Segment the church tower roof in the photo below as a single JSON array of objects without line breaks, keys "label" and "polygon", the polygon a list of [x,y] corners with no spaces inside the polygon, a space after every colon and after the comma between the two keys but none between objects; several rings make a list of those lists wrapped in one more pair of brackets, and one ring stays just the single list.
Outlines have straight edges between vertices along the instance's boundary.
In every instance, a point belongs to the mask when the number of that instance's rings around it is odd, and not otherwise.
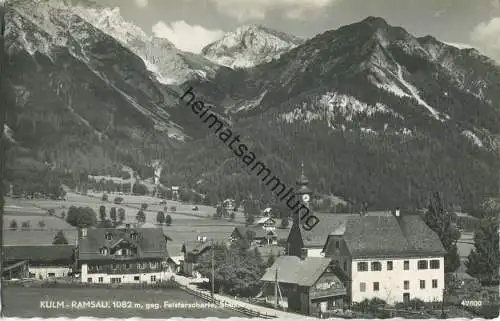
[{"label": "church tower roof", "polygon": [[304,166],[303,162],[302,162],[299,176],[296,182],[297,188],[297,193],[300,194],[311,194],[311,191],[307,185],[309,184],[309,181],[307,177],[305,176],[304,171]]}]

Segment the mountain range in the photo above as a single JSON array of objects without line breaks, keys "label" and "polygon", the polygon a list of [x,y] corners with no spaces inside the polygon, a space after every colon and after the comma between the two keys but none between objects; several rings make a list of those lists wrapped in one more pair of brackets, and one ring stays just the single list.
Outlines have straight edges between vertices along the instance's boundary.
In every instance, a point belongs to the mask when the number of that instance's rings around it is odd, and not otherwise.
[{"label": "mountain range", "polygon": [[178,92],[192,85],[200,99],[215,106],[217,111],[281,179],[293,183],[299,164],[303,161],[316,196],[336,195],[354,204],[365,202],[373,208],[425,206],[428,194],[436,190],[443,192],[450,203],[471,208],[484,197],[497,191],[496,173],[500,167],[500,66],[474,49],[461,49],[446,44],[431,36],[415,37],[400,27],[390,26],[384,19],[373,17],[304,40],[257,25],[243,26],[204,48],[200,54],[182,52],[166,39],[149,36],[139,28],[123,19],[118,10],[86,1],[39,0],[12,2],[7,13],[6,48],[9,58],[7,73],[10,100],[5,133],[10,145],[10,182],[21,181],[26,168],[37,168],[49,165],[72,177],[77,173],[105,173],[124,165],[145,172],[156,159],[165,164],[161,179],[165,184],[185,186],[207,194],[212,203],[224,197],[246,198],[252,195],[272,203],[271,197],[255,176],[245,171],[238,160],[178,102]]}]

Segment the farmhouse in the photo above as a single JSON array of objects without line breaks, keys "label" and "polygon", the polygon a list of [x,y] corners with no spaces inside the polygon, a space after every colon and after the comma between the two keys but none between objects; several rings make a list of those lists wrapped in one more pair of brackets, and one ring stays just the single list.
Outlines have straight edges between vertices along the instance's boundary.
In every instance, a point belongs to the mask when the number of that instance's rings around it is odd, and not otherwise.
[{"label": "farmhouse", "polygon": [[231,241],[236,241],[242,239],[246,239],[250,238],[255,245],[260,245],[277,244],[277,237],[276,233],[272,230],[268,230],[264,229],[260,226],[255,226],[249,227],[239,226],[241,227],[236,227],[233,231],[231,235]]},{"label": "farmhouse", "polygon": [[347,292],[348,276],[334,264],[332,260],[327,258],[307,257],[304,252],[301,257],[291,256],[282,256],[278,257],[273,265],[269,268],[261,279],[264,283],[263,290],[263,294],[268,302],[272,303],[277,301],[274,293],[277,292],[279,296],[286,299],[286,303],[289,311],[298,312],[307,315],[317,315],[321,312],[343,307],[347,300]]},{"label": "farmhouse", "polygon": [[276,228],[276,224],[277,224],[276,220],[270,217],[260,217],[255,223],[256,225],[261,226],[264,230],[269,231],[274,231]]},{"label": "farmhouse", "polygon": [[32,278],[43,279],[55,277],[65,277],[72,271],[73,267],[75,246],[71,245],[31,245],[29,246],[4,246],[2,262],[3,267],[2,276],[8,279],[17,278]]},{"label": "farmhouse", "polygon": [[182,246],[181,254],[182,252],[184,256],[181,265],[181,269],[182,273],[192,276],[194,272],[199,256],[206,252],[207,250],[211,249],[211,242],[207,241],[206,237],[198,237],[196,241],[191,241],[185,242]]},{"label": "farmhouse", "polygon": [[393,216],[364,216],[350,217],[346,222],[330,233],[324,249],[325,256],[334,260],[346,273],[352,281],[349,291],[350,302],[360,302],[365,299],[379,298],[390,304],[398,302],[406,302],[417,298],[424,301],[441,301],[443,297],[444,281],[444,259],[445,251],[438,237],[423,221],[419,215],[401,214],[398,209]]},{"label": "farmhouse", "polygon": [[166,264],[168,259],[167,244],[167,238],[159,228],[138,228],[126,229],[104,228],[94,228],[92,229],[82,229],[78,249],[78,265],[80,269],[82,282],[93,283],[155,283],[167,278]]}]

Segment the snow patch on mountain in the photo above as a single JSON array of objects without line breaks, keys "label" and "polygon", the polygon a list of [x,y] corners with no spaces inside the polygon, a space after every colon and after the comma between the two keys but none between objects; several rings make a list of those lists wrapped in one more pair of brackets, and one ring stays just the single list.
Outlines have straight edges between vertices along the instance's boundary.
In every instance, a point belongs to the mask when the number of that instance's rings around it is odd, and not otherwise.
[{"label": "snow patch on mountain", "polygon": [[206,46],[202,49],[202,53],[205,57],[214,62],[232,68],[248,68],[262,63],[269,62],[280,57],[280,55],[302,43],[302,39],[261,26],[257,25],[246,25],[238,28],[233,32],[226,33],[221,39]]},{"label": "snow patch on mountain", "polygon": [[290,123],[297,121],[309,122],[315,120],[325,119],[331,124],[334,119],[338,116],[343,117],[346,121],[351,122],[356,115],[361,115],[372,116],[377,113],[386,113],[401,117],[385,105],[381,103],[377,103],[374,105],[370,105],[360,101],[354,97],[334,92],[328,92],[320,97],[317,105],[312,108],[305,103],[303,103],[301,107],[297,107],[286,113],[282,113],[279,117],[284,121]]},{"label": "snow patch on mountain", "polygon": [[469,130],[466,130],[461,133],[466,137],[469,138],[471,142],[475,145],[479,147],[484,147],[484,145],[480,138],[474,133],[473,132]]},{"label": "snow patch on mountain", "polygon": [[16,143],[15,139],[12,137],[14,137],[14,133],[11,128],[9,128],[5,123],[4,126],[4,137],[8,138],[6,139],[13,143]]}]

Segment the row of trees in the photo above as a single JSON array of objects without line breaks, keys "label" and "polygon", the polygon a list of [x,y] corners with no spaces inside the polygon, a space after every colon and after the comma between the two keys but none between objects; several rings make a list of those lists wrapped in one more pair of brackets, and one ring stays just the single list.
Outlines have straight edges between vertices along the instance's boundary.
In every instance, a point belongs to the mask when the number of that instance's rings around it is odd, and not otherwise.
[{"label": "row of trees", "polygon": [[[28,230],[31,228],[31,224],[30,220],[25,221],[21,222],[21,229],[24,230]],[[18,228],[18,224],[16,220],[11,220],[9,224],[9,229],[12,230],[17,230]],[[45,228],[46,225],[44,220],[40,220],[37,224],[37,226],[41,229]]]},{"label": "row of trees", "polygon": [[[499,224],[500,208],[499,204],[491,200],[485,200],[476,214],[480,216],[480,222],[474,232],[474,246],[469,255],[465,264],[467,268],[467,273],[483,281],[491,281],[499,278],[498,268],[500,265],[500,253],[498,228]],[[431,229],[437,233],[447,253],[445,256],[444,267],[446,273],[455,272],[460,265],[460,257],[458,251],[457,243],[461,235],[457,228],[455,221],[456,215],[448,210],[445,201],[440,193],[435,193],[425,214],[424,219],[426,223]]]},{"label": "row of trees", "polygon": [[482,203],[481,221],[474,233],[474,247],[471,251],[465,264],[467,268],[467,273],[481,280],[490,282],[499,278],[499,274],[498,269],[500,265],[500,260],[499,235],[498,230],[499,228],[500,204],[492,200],[488,200]]}]

